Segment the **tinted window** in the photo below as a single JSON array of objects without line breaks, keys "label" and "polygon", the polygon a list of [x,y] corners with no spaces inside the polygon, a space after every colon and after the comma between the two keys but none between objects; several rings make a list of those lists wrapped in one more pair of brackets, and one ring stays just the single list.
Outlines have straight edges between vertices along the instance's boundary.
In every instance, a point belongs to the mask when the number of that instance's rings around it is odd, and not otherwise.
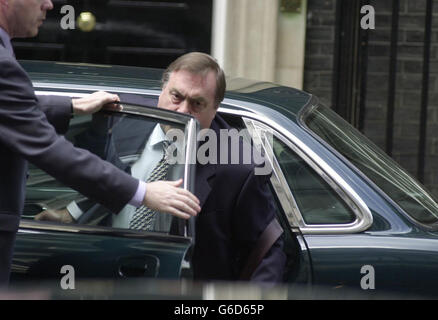
[{"label": "tinted window", "polygon": [[[117,113],[98,113],[93,115],[81,116],[72,119],[70,127],[65,137],[77,147],[87,150],[137,178],[147,181],[160,161],[166,156],[166,159],[173,159],[166,168],[166,175],[160,179],[175,180],[183,177],[184,171],[184,164],[176,161],[183,151],[185,131],[183,125],[167,122],[162,120]],[[62,211],[68,210],[75,219],[72,223],[100,226],[132,229],[131,221],[135,214],[135,208],[129,205],[125,206],[118,214],[113,214],[104,207],[61,183],[40,169],[30,165],[25,208],[23,215],[23,219],[34,219],[36,215],[45,210],[56,216]],[[150,218],[146,226],[141,230],[165,232],[169,232],[172,216],[164,213],[149,212]],[[180,134],[178,140],[165,150],[163,140],[171,129]]]},{"label": "tinted window", "polygon": [[304,115],[304,122],[307,127],[330,145],[346,158],[390,197],[412,217],[418,221],[425,223],[434,223],[438,222],[438,204],[431,194],[427,192],[423,186],[413,178],[391,158],[353,127],[331,110],[321,105],[317,105],[308,109]]},{"label": "tinted window", "polygon": [[306,224],[344,224],[353,222],[356,219],[354,213],[349,209],[336,192],[302,159],[292,150],[276,137],[274,137],[273,144],[274,153],[285,177],[299,209]]}]

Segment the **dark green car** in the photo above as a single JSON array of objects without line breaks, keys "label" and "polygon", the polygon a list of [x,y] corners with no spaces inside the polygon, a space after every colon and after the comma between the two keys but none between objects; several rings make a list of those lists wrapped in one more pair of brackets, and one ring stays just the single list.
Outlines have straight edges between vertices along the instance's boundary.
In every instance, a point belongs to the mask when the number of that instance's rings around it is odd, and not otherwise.
[{"label": "dark green car", "polygon": [[[241,79],[228,79],[228,92],[218,111],[228,123],[245,134],[244,138],[252,141],[256,148],[266,155],[272,168],[271,188],[278,208],[278,219],[285,232],[285,250],[288,260],[283,282],[294,285],[324,286],[337,291],[341,288],[436,295],[438,283],[438,207],[436,200],[415,180],[367,139],[310,94],[298,90],[269,83],[252,82]],[[144,277],[166,279],[190,277],[190,248],[196,234],[192,222],[177,221],[178,228],[171,227],[175,224],[170,215],[162,214],[150,232],[131,231],[124,223],[107,212],[88,210],[73,224],[37,221],[33,218],[43,210],[59,210],[88,200],[82,195],[60,183],[37,168],[30,167],[26,203],[17,238],[11,278],[12,285],[25,281],[49,279],[61,280],[63,266],[73,266],[76,279],[96,278],[107,279]],[[185,188],[193,191],[194,162],[198,124],[192,117],[154,108],[160,92],[161,70],[126,67],[39,62],[22,62],[33,80],[37,94],[80,96],[100,89],[119,94],[125,102],[141,97],[149,107],[127,102],[122,112],[101,112],[96,115],[73,118],[66,137],[76,145],[100,155],[102,147],[91,142],[88,133],[98,127],[100,122],[127,123],[123,132],[128,136],[112,132],[116,148],[122,151],[121,161],[125,164],[133,163],[139,156],[132,139],[141,135],[137,128],[160,123],[173,126],[183,132],[185,164],[174,166],[172,173],[175,178],[184,177]]]}]

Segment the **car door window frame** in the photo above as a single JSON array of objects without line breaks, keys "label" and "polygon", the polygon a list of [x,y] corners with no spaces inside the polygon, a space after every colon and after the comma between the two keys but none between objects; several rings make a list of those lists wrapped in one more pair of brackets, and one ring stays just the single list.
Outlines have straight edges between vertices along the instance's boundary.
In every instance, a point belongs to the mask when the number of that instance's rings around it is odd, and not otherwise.
[{"label": "car door window frame", "polygon": [[[157,108],[146,107],[130,104],[126,104],[121,112],[111,110],[111,113],[116,113],[132,115],[145,118],[170,121],[185,126],[185,139],[187,142],[185,157],[183,188],[192,192],[194,191],[195,171],[195,162],[197,142],[197,134],[199,130],[199,123],[194,117],[176,112]],[[194,238],[194,219],[191,218],[187,223],[183,235],[172,235],[168,233],[142,231],[102,226],[95,226],[72,224],[64,224],[56,222],[40,221],[20,219],[20,229],[29,229],[57,231],[77,233],[108,234],[126,237],[161,237],[170,238],[178,242],[178,238],[184,238],[185,243],[188,237]],[[52,95],[76,97],[82,97],[88,94],[68,91],[60,91],[43,90],[35,92],[38,95]],[[158,93],[149,93],[148,96],[157,97]],[[91,93],[96,90],[90,90]]]},{"label": "car door window frame", "polygon": [[[271,165],[273,170],[271,178],[271,182],[292,229],[299,228],[303,234],[341,234],[361,232],[367,229],[372,225],[373,219],[372,215],[368,207],[356,192],[347,184],[345,180],[330,168],[327,163],[305,145],[300,139],[277,123],[262,114],[246,111],[244,107],[226,99],[225,99],[218,111],[220,112],[241,117],[253,140],[256,147],[263,149]],[[273,152],[272,146],[266,143],[270,140],[260,134],[268,132],[279,139],[309,165],[343,200],[348,207],[352,210],[356,217],[355,222],[344,224],[306,224],[293,196],[285,177]]]}]

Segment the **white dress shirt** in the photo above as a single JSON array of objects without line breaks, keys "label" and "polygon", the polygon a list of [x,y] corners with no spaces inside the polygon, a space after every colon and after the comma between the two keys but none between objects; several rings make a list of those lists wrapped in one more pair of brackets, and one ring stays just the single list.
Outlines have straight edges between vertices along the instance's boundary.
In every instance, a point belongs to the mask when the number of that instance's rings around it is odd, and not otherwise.
[{"label": "white dress shirt", "polygon": [[[164,155],[164,154],[162,141],[167,140],[166,135],[158,124],[154,129],[146,144],[146,145],[140,157],[131,168],[131,175],[136,178],[145,182]],[[113,221],[112,226],[116,228],[128,228],[131,220],[135,212],[136,207],[128,204],[123,208],[119,214],[113,216]]]},{"label": "white dress shirt", "polygon": [[[168,139],[158,123],[153,130],[140,156],[131,169],[131,176],[145,182],[163,156],[163,148],[162,141],[166,140]],[[112,226],[116,228],[128,228],[136,207],[128,204],[117,214],[113,215],[113,221]],[[81,209],[77,206],[76,202],[71,202],[67,207],[67,209],[76,221],[83,213]]]}]

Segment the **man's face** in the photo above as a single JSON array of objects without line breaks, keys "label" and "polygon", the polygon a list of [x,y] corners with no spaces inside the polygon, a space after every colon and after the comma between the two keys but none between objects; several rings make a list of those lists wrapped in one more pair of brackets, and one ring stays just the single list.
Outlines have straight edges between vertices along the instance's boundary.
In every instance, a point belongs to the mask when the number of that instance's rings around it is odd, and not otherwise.
[{"label": "man's face", "polygon": [[202,129],[209,128],[216,113],[217,107],[215,102],[216,84],[216,76],[214,71],[210,71],[206,74],[196,74],[183,70],[171,72],[168,82],[165,85],[159,98],[158,105],[159,108],[175,111],[192,115],[199,121]]},{"label": "man's face", "polygon": [[41,26],[46,17],[46,11],[53,9],[53,4],[51,0],[9,0],[9,7],[7,11],[8,31],[9,35],[13,38],[16,37],[20,38],[27,37],[33,37],[37,35],[39,27]]}]

